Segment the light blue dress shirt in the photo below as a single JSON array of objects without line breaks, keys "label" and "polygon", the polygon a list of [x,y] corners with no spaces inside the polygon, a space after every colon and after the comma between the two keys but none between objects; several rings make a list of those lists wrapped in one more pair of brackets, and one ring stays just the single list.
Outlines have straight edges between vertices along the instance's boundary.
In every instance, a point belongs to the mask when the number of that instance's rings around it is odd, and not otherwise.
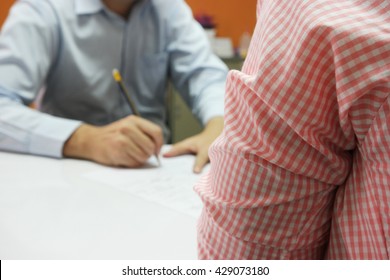
[{"label": "light blue dress shirt", "polygon": [[[142,116],[160,125],[166,133],[166,87],[169,78],[204,125],[210,118],[223,115],[223,100],[227,68],[211,51],[208,41],[201,27],[194,21],[189,7],[181,0],[141,0],[134,7],[128,20],[123,19],[106,8],[100,0],[21,0],[14,5],[0,35],[0,149],[56,157],[61,157],[63,145],[72,133],[82,122],[98,125],[107,124],[131,114],[131,110],[120,93],[117,85],[112,77],[112,68],[118,68]],[[40,111],[30,109],[24,105],[36,100],[40,96]]]}]

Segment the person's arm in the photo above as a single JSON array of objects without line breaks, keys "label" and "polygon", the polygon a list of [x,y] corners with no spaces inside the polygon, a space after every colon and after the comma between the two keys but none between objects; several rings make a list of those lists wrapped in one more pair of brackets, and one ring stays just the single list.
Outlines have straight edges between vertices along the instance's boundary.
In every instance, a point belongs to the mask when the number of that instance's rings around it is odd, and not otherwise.
[{"label": "person's arm", "polygon": [[225,64],[212,52],[210,44],[204,31],[200,25],[194,20],[190,8],[182,1],[174,1],[178,3],[171,10],[171,15],[169,16],[170,36],[170,42],[168,48],[170,56],[170,72],[173,84],[185,101],[191,108],[193,113],[201,122],[205,128],[201,133],[185,140],[173,146],[172,150],[164,155],[169,156],[178,155],[186,153],[193,153],[197,154],[194,171],[199,173],[208,161],[208,148],[215,138],[222,132],[223,124],[223,113],[225,86],[226,78],[228,70]]},{"label": "person's arm", "polygon": [[9,17],[3,26],[0,38],[0,149],[5,150],[55,157],[61,157],[63,144],[78,126],[80,122],[50,116],[31,109],[26,106],[34,101],[44,83],[49,70],[57,54],[59,41],[56,23],[56,18],[53,11],[46,2],[18,1],[11,9]]},{"label": "person's arm", "polygon": [[202,27],[193,18],[190,8],[182,1],[174,1],[176,4],[170,10],[168,28],[169,39],[168,49],[170,60],[170,75],[173,84],[185,101],[190,107],[193,113],[201,122],[204,126],[212,118],[218,116],[223,116],[225,87],[228,70],[227,66],[213,53],[210,43]]}]

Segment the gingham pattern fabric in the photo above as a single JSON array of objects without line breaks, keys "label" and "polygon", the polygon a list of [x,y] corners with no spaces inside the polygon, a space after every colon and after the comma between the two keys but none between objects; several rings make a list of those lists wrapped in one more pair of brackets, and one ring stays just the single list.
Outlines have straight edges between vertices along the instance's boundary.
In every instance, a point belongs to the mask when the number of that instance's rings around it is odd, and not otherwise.
[{"label": "gingham pattern fabric", "polygon": [[211,169],[194,188],[205,203],[198,225],[198,250],[200,259],[321,259],[327,257],[334,259],[388,259],[390,255],[390,70],[390,1],[326,0],[259,0],[257,14],[258,19],[247,58],[241,71],[231,71],[228,77],[225,105],[225,129],[210,149]]}]

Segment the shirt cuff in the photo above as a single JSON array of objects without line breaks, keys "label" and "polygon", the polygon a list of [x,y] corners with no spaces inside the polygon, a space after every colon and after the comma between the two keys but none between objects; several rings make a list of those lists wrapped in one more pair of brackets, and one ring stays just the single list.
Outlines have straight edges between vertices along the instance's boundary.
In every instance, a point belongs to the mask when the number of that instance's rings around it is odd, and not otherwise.
[{"label": "shirt cuff", "polygon": [[50,117],[33,130],[30,136],[30,144],[28,148],[29,153],[39,155],[52,157],[59,158],[63,157],[62,149],[65,142],[82,123],[81,121],[72,120],[55,117]]}]

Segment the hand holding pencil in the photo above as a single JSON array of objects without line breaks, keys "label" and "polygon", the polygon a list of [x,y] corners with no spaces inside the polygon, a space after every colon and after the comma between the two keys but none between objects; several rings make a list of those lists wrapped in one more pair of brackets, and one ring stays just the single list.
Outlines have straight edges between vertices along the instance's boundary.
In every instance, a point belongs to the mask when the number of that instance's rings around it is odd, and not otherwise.
[{"label": "hand holding pencil", "polygon": [[[120,73],[117,69],[113,69],[113,72],[112,72],[114,80],[117,82],[121,92],[132,111],[135,116],[141,117],[141,116],[133,100],[123,82]],[[159,167],[161,164],[158,154],[158,151],[156,151],[155,156],[157,160]]]},{"label": "hand holding pencil", "polygon": [[[153,155],[157,156],[163,144],[163,138],[162,129],[157,125],[139,116],[137,116],[138,112],[135,107],[132,110],[134,114],[104,126],[96,126],[88,124],[82,124],[78,127],[64,144],[63,149],[63,155],[66,157],[78,158],[90,160],[106,165],[131,168],[142,166]],[[119,74],[119,82],[122,82]],[[131,108],[131,97],[129,105]]]},{"label": "hand holding pencil", "polygon": [[104,165],[130,168],[139,167],[145,164],[147,160],[161,149],[163,142],[162,130],[158,125],[134,115],[131,115],[124,118],[104,126],[95,126],[87,124],[82,124],[70,137],[63,146],[63,155],[66,157],[79,158],[94,161]]}]

